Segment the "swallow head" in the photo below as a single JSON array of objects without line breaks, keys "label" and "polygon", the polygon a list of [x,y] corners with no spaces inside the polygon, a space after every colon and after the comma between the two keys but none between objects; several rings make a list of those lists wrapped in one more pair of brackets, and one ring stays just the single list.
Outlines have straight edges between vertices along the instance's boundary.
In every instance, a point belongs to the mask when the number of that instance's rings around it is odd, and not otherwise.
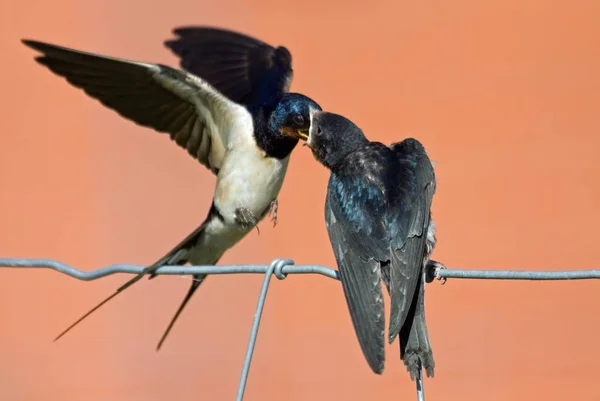
[{"label": "swallow head", "polygon": [[332,113],[319,111],[312,114],[310,124],[309,133],[306,144],[311,150],[316,160],[327,168],[331,168],[347,155],[368,141],[361,129],[350,120],[340,115]]},{"label": "swallow head", "polygon": [[282,136],[298,140],[306,140],[308,137],[308,133],[310,126],[311,116],[316,112],[321,111],[321,107],[314,101],[306,96],[294,93],[287,93],[281,100],[270,117],[274,120],[274,124],[278,133]]}]

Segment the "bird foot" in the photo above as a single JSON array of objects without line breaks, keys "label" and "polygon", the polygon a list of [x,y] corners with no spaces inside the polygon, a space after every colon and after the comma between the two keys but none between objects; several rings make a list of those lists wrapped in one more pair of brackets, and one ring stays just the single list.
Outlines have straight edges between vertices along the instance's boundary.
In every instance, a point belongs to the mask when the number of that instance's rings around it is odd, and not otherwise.
[{"label": "bird foot", "polygon": [[271,220],[273,223],[273,227],[277,226],[278,218],[278,201],[279,200],[275,199],[270,203],[268,214],[272,216]]},{"label": "bird foot", "polygon": [[244,229],[250,229],[256,226],[257,229],[260,234],[260,231],[257,226],[258,218],[248,209],[244,207],[240,207],[235,210],[235,221],[238,225]]},{"label": "bird foot", "polygon": [[431,283],[435,279],[440,280],[442,285],[446,283],[447,279],[439,276],[439,270],[444,269],[448,269],[442,263],[434,260],[429,260],[426,265],[426,282]]}]

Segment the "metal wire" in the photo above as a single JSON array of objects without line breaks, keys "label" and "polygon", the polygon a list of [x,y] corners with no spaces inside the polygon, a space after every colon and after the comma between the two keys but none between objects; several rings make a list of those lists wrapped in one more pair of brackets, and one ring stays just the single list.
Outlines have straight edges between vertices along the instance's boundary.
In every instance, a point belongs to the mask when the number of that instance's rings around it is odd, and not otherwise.
[{"label": "metal wire", "polygon": [[[32,259],[0,258],[0,267],[22,268],[20,267],[51,269],[80,280],[87,281],[98,279],[117,273],[138,274],[142,272],[145,266],[124,264],[117,264],[104,267],[89,271],[82,271],[58,261],[49,259]],[[244,273],[257,274],[265,274],[269,269],[269,265],[202,265],[198,266],[162,266],[154,274],[161,275],[232,274],[240,274]],[[318,274],[339,280],[337,271],[323,266],[315,265],[287,265],[283,267],[281,279],[288,274]]]},{"label": "metal wire", "polygon": [[284,279],[283,267],[293,264],[292,259],[288,259],[284,260],[277,260],[273,261],[266,271],[259,297],[258,303],[253,322],[248,345],[237,394],[236,401],[242,401],[250,365],[256,341],[256,339],[268,288],[272,275],[275,274],[280,279]]},{"label": "metal wire", "polygon": [[419,401],[424,401],[424,393],[423,386],[422,373],[422,369],[419,361],[419,368],[417,371],[416,383],[417,399]]},{"label": "metal wire", "polygon": [[[292,259],[277,259],[268,265],[188,266],[165,266],[158,269],[155,274],[160,275],[232,274],[265,274],[261,288],[253,321],[236,398],[236,401],[242,401],[249,372],[268,288],[273,275],[282,280],[289,274],[318,274],[331,278],[340,280],[337,271],[324,266],[316,265],[295,265]],[[484,270],[455,270],[430,266],[427,275],[429,282],[434,278],[444,282],[448,278],[475,279],[530,280],[562,280],[585,279],[600,279],[600,270],[546,271]],[[85,272],[55,260],[47,259],[34,259],[0,258],[0,267],[19,268],[26,267],[51,269],[80,280],[87,281],[98,279],[117,273],[140,274],[145,266],[121,264],[113,265]],[[420,369],[416,379],[417,397],[418,401],[424,401],[423,381]]]},{"label": "metal wire", "polygon": [[[540,271],[512,270],[471,270],[436,268],[430,273],[437,279],[449,278],[472,279],[532,280],[561,280],[584,279],[600,279],[600,270]],[[90,271],[82,271],[63,263],[49,259],[34,259],[0,258],[0,267],[9,267],[18,268],[22,267],[51,269],[80,280],[87,281],[93,280],[118,273],[140,274],[145,266],[124,264],[116,264]],[[204,265],[202,266],[165,266],[158,269],[155,274],[162,275],[226,274],[265,274],[269,268],[269,265],[224,265],[220,266]],[[285,265],[282,271],[283,275],[292,274],[318,274],[339,280],[338,271],[319,265],[292,265]]]},{"label": "metal wire", "polygon": [[491,279],[514,280],[564,280],[587,279],[600,279],[600,270],[583,270],[561,271],[537,271],[503,270],[462,270],[436,269],[435,273],[435,277],[439,279],[446,278],[477,279]]}]

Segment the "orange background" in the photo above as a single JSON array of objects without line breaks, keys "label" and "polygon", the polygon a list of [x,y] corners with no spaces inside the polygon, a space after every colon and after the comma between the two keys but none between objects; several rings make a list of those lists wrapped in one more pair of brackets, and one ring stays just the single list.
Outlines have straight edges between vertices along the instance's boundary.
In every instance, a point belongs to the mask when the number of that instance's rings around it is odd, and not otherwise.
[{"label": "orange background", "polygon": [[[2,0],[0,7],[0,185],[0,256],[53,258],[86,269],[117,263],[150,264],[200,224],[209,206],[215,178],[166,137],[128,122],[33,62],[34,53],[18,42],[25,37],[115,56],[176,65],[177,61],[162,44],[174,26],[205,23],[243,31],[292,50],[296,75],[292,89],[313,97],[326,109],[349,116],[373,139],[388,143],[413,135],[424,143],[437,164],[438,188],[433,207],[440,241],[433,257],[455,268],[570,269],[599,267],[598,237],[600,192],[597,161],[600,142],[600,4],[597,0],[561,1],[508,0],[496,1],[323,1],[146,1]],[[195,297],[159,354],[153,349],[190,283],[178,276],[143,281],[105,307],[62,340],[52,344],[55,335],[125,280],[123,274],[85,283],[48,271],[0,270],[0,399],[9,401],[176,400],[234,400],[261,276],[212,276]],[[443,287],[437,283],[427,286],[427,317],[437,365],[436,378],[425,382],[426,400],[599,400],[600,351],[597,346],[600,331],[598,282],[514,282],[451,280]],[[245,400],[414,400],[415,389],[399,360],[397,344],[388,347],[386,370],[382,377],[371,374],[357,344],[339,283],[317,276],[296,276],[271,284]],[[279,225],[273,230],[267,222],[224,256],[220,263],[267,263],[277,257],[291,257],[297,262],[335,266],[322,218],[327,172],[314,161],[306,148],[297,148],[280,196]]]}]

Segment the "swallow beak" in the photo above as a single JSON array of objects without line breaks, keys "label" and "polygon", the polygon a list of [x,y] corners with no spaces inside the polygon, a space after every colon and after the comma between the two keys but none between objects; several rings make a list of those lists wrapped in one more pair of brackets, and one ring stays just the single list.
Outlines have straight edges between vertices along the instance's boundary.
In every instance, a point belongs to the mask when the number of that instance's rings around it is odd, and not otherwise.
[{"label": "swallow beak", "polygon": [[306,142],[304,142],[303,146],[308,146],[309,149],[312,150],[312,142],[311,144],[312,137],[310,135],[310,129],[308,132],[308,138],[306,138]]},{"label": "swallow beak", "polygon": [[299,139],[306,141],[308,139],[309,135],[309,130],[307,129],[303,129],[301,130],[297,130],[297,132]]}]

